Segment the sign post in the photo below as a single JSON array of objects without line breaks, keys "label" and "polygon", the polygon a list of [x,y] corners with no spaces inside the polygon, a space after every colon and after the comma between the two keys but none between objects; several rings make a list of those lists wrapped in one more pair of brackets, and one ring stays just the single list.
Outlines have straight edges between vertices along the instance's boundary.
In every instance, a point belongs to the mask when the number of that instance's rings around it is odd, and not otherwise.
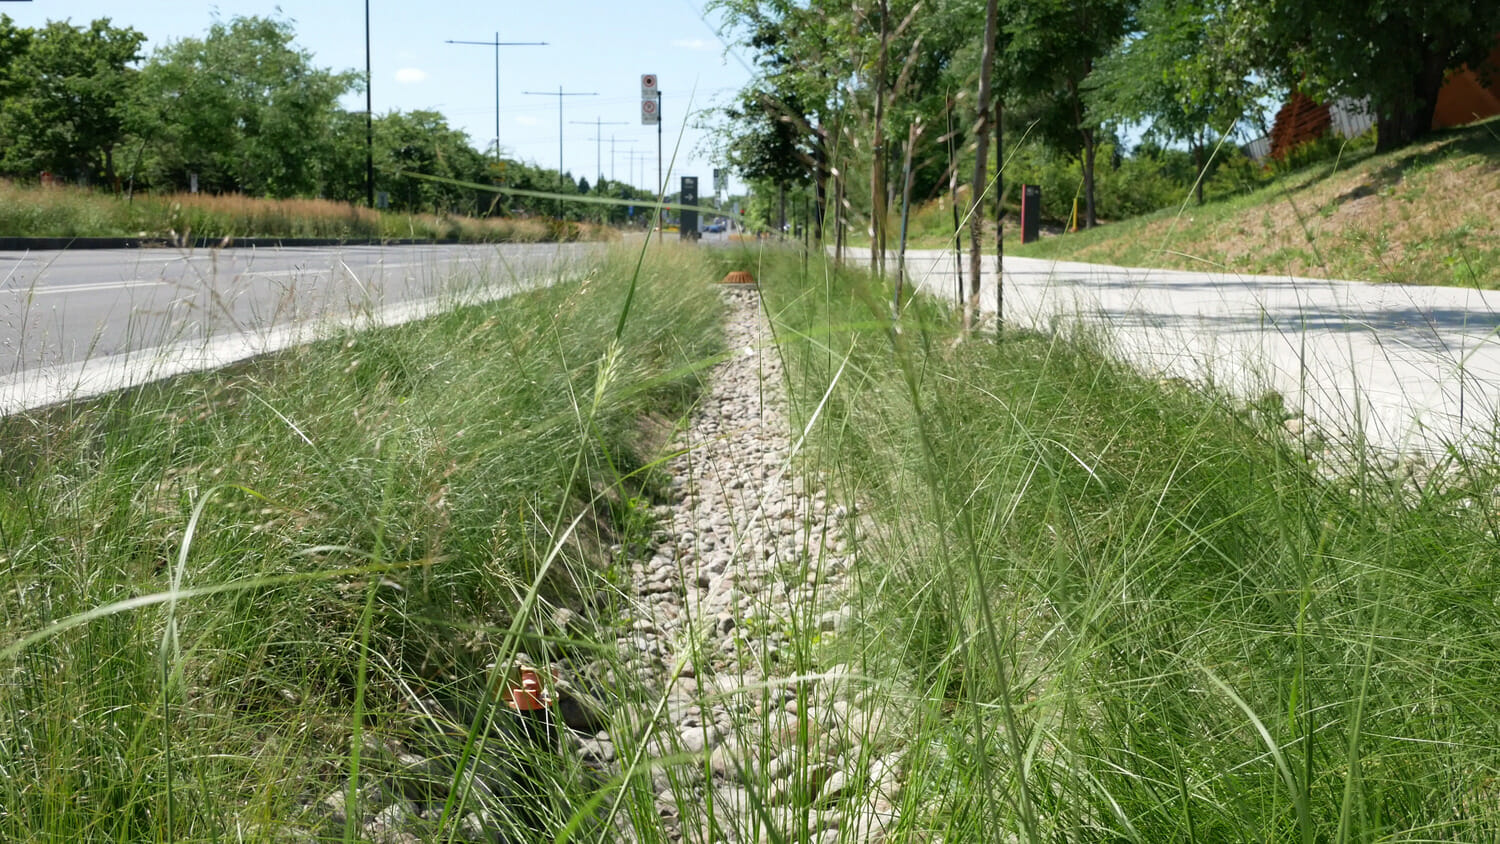
[{"label": "sign post", "polygon": [[[642,125],[655,124],[658,130],[658,193],[659,201],[664,200],[665,184],[662,169],[662,140],[661,111],[662,99],[656,74],[649,73],[641,75],[642,115]],[[662,210],[657,216],[658,244],[662,242],[662,230],[665,214]]]}]

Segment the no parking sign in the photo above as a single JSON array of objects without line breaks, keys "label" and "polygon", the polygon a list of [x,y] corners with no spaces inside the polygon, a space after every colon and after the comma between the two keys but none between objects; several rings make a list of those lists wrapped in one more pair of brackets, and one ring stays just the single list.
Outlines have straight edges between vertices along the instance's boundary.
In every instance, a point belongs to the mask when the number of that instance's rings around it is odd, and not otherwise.
[{"label": "no parking sign", "polygon": [[643,125],[656,125],[660,123],[659,91],[656,74],[642,74],[641,79],[641,121]]}]

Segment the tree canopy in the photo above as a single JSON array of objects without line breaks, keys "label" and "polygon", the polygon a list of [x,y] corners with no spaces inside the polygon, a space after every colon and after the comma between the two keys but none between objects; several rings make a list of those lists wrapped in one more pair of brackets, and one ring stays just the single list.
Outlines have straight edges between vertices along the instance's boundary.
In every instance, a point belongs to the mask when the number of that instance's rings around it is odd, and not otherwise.
[{"label": "tree canopy", "polygon": [[145,35],[133,29],[115,27],[105,18],[82,28],[63,22],[53,22],[37,32],[17,28],[8,17],[0,16],[0,89],[5,94],[0,110],[0,136],[5,140],[4,165],[9,169],[45,170],[66,178],[113,179],[115,172],[114,153],[122,135],[126,114],[126,102],[135,71],[129,66],[139,58]]},{"label": "tree canopy", "polygon": [[[0,176],[35,180],[45,173],[63,181],[106,186],[113,190],[200,191],[274,197],[309,196],[357,202],[365,198],[366,114],[342,108],[340,100],[364,85],[363,73],[323,68],[297,43],[291,22],[277,17],[235,17],[214,22],[203,35],[170,42],[144,56],[144,34],[101,18],[84,27],[57,21],[33,30],[0,15]],[[372,152],[377,186],[394,209],[433,212],[555,213],[555,203],[521,197],[495,201],[495,195],[419,176],[483,184],[503,183],[533,189],[598,192],[601,188],[542,167],[482,156],[469,137],[433,110],[374,115]],[[646,195],[627,186],[610,187],[621,199]],[[567,205],[568,216],[601,216],[594,211]]]},{"label": "tree canopy", "polygon": [[1430,130],[1437,97],[1448,72],[1465,64],[1478,65],[1491,53],[1500,34],[1500,5],[1490,0],[1331,0],[1322,3],[1303,0],[1267,0],[1235,9],[1246,18],[1245,29],[1254,32],[1259,70],[1287,87],[1301,89],[1320,98],[1340,96],[1369,101],[1378,121],[1379,147],[1389,149],[1408,144]]}]

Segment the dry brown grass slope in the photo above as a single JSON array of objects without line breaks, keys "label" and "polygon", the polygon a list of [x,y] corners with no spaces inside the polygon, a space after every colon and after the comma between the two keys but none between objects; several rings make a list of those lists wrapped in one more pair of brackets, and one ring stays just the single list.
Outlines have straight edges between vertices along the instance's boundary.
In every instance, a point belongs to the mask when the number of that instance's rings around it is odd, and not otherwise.
[{"label": "dry brown grass slope", "polygon": [[1051,238],[1013,250],[1020,255],[1115,264],[1412,283],[1500,287],[1500,118],[1437,134],[1422,144],[1384,155],[1364,153],[1309,165],[1249,194],[1197,206],[1191,204],[1076,234]]}]

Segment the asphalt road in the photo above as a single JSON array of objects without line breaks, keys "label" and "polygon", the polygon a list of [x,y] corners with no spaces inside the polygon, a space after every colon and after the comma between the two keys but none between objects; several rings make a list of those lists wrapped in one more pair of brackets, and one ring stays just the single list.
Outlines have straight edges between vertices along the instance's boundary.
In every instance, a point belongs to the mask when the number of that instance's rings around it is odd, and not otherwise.
[{"label": "asphalt road", "polygon": [[[1433,454],[1460,442],[1467,451],[1496,448],[1500,439],[1500,291],[1143,269],[1010,257],[1005,260],[1005,316],[1010,325],[1067,331],[1087,325],[1119,355],[1155,375],[1212,383],[1248,400],[1279,392],[1286,407],[1331,432],[1362,432],[1367,441],[1389,452]],[[930,293],[955,300],[956,277],[952,253],[924,251],[909,254],[911,278]],[[992,257],[985,258],[981,307],[991,315],[997,306]]]},{"label": "asphalt road", "polygon": [[418,316],[463,298],[490,298],[554,277],[594,247],[589,245],[511,244],[503,245],[358,246],[319,248],[188,250],[166,249],[0,252],[0,414],[127,386],[188,370],[220,365],[302,341],[332,327],[359,322],[393,323]]}]

